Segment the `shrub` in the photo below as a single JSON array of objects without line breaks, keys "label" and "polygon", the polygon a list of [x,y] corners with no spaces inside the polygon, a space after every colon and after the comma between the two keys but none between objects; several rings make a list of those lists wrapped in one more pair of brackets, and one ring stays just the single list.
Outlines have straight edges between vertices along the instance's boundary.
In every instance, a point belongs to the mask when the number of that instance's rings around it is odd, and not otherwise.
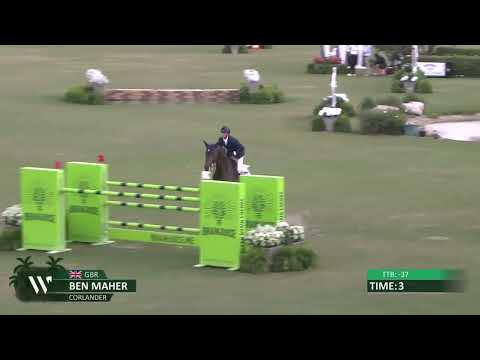
[{"label": "shrub", "polygon": [[272,49],[273,47],[273,45],[261,45],[261,48],[264,49]]},{"label": "shrub", "polygon": [[274,103],[281,103],[285,102],[285,96],[283,92],[277,85],[273,85],[272,89],[274,98]]},{"label": "shrub", "polygon": [[271,267],[271,271],[274,272],[286,272],[290,270],[290,258],[292,258],[293,252],[291,247],[286,247],[281,249],[280,249],[277,254],[273,257]]},{"label": "shrub", "polygon": [[402,105],[402,100],[399,98],[395,96],[389,96],[385,97],[377,99],[376,104],[379,105],[383,105],[395,107],[400,108]]},{"label": "shrub", "polygon": [[242,84],[241,88],[240,89],[240,103],[248,103],[250,102],[250,98],[249,89],[247,84]]},{"label": "shrub", "polygon": [[296,255],[297,259],[301,264],[304,269],[307,269],[312,267],[316,265],[317,257],[315,253],[312,249],[310,249],[303,247],[301,247],[296,250]]},{"label": "shrub", "polygon": [[407,94],[405,94],[402,99],[403,103],[414,102],[420,102],[425,103],[425,100],[420,96],[415,94],[409,93]]},{"label": "shrub", "polygon": [[247,84],[243,84],[240,89],[240,103],[261,104],[268,104],[281,103],[285,102],[285,96],[278,86],[275,85],[271,86],[266,86],[260,85],[258,90],[252,93],[251,94]]},{"label": "shrub", "polygon": [[437,47],[434,52],[433,55],[440,56],[449,56],[453,55],[468,56],[480,56],[480,49],[470,49],[451,47]]},{"label": "shrub", "polygon": [[330,74],[332,73],[332,69],[333,67],[337,67],[337,74],[347,74],[348,72],[348,68],[346,65],[342,64],[320,63],[322,64],[313,63],[309,63],[307,67],[307,73],[314,74]]},{"label": "shrub", "polygon": [[417,83],[416,90],[418,93],[422,93],[427,94],[433,93],[433,90],[431,82],[427,79],[422,79],[424,80],[421,80]]},{"label": "shrub", "polygon": [[359,106],[360,110],[363,111],[373,109],[376,105],[376,103],[374,99],[370,97],[365,97],[361,102]]},{"label": "shrub", "polygon": [[281,249],[274,255],[272,259],[272,263],[270,269],[273,272],[303,271],[314,266],[316,260],[316,256],[313,250],[308,249],[300,247],[292,247],[288,246]]},{"label": "shrub", "polygon": [[268,271],[268,262],[262,249],[257,247],[252,246],[248,246],[246,252],[241,256],[240,267],[240,271],[250,273],[260,273]]},{"label": "shrub", "polygon": [[350,119],[347,115],[343,114],[336,120],[334,127],[334,131],[337,132],[351,133],[352,131],[352,129]]},{"label": "shrub", "polygon": [[21,247],[21,236],[22,238],[21,228],[17,227],[8,226],[0,230],[0,250],[14,250]]},{"label": "shrub", "polygon": [[442,62],[447,64],[447,76],[452,77],[458,76],[473,77],[480,77],[480,56],[423,56],[419,58],[419,62]]},{"label": "shrub", "polygon": [[250,99],[251,103],[256,104],[270,104],[274,102],[275,98],[273,92],[273,90],[269,87],[264,87],[250,94]]},{"label": "shrub", "polygon": [[[248,49],[246,45],[240,45],[239,48],[238,53],[240,54],[244,54],[248,53]],[[223,47],[222,52],[224,54],[230,54],[232,53],[230,45],[224,45],[224,49]]]},{"label": "shrub", "polygon": [[404,91],[402,84],[400,80],[394,79],[392,82],[391,88],[391,92],[394,93],[403,93]]},{"label": "shrub", "polygon": [[321,116],[317,115],[315,116],[313,116],[312,123],[312,131],[315,132],[324,131],[326,130],[323,118]]},{"label": "shrub", "polygon": [[380,111],[369,110],[361,113],[359,117],[360,122],[361,126],[361,130],[363,134],[376,134],[399,135],[403,135],[406,118],[405,114],[399,111],[382,112]]},{"label": "shrub", "polygon": [[94,91],[91,87],[87,86],[74,86],[66,91],[64,98],[66,102],[79,104],[98,105],[102,105],[105,103],[103,94]]}]

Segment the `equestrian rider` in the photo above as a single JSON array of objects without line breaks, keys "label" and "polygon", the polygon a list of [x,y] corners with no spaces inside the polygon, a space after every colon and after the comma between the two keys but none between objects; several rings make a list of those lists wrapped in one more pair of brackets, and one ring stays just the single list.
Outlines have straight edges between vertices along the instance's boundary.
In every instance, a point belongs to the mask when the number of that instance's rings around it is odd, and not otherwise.
[{"label": "equestrian rider", "polygon": [[224,125],[221,129],[221,134],[224,135],[218,139],[217,145],[225,147],[227,150],[227,156],[230,157],[237,162],[237,170],[240,175],[244,170],[244,166],[245,148],[237,139],[230,135],[230,129]]}]

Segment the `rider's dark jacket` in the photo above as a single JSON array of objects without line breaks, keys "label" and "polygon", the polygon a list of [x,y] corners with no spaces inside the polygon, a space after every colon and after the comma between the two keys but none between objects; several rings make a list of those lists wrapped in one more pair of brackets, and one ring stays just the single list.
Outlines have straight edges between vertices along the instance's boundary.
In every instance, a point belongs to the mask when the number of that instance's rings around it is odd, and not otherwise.
[{"label": "rider's dark jacket", "polygon": [[222,146],[226,147],[227,151],[227,156],[232,157],[234,152],[236,153],[235,157],[238,158],[245,156],[245,147],[235,138],[229,135],[228,140],[226,146],[222,136],[221,136],[216,144]]}]

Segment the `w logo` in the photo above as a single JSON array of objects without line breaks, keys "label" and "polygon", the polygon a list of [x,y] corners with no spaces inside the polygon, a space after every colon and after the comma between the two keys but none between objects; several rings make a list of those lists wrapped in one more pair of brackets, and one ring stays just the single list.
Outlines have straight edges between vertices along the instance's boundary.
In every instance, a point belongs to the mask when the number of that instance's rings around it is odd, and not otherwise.
[{"label": "w logo", "polygon": [[[47,294],[47,289],[46,285],[47,283],[48,284],[52,282],[52,276],[48,276],[44,279],[46,279],[46,284],[43,279],[41,276],[36,276],[38,283],[41,287],[43,291],[44,294]],[[33,276],[28,276],[28,278],[34,290],[37,295],[40,291],[40,290],[35,280],[35,277]]]}]

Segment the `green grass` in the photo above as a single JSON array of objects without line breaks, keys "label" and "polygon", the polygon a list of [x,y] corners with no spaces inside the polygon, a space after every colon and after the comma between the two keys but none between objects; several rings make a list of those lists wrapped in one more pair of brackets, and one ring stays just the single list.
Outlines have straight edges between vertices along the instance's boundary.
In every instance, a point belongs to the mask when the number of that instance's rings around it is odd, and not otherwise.
[{"label": "green grass", "polygon": [[[314,107],[329,90],[329,76],[305,74],[306,65],[319,48],[313,46],[275,46],[273,50],[240,56],[220,55],[221,46],[74,46],[50,47],[0,46],[0,108],[2,127],[0,134],[0,161],[2,165],[0,209],[18,202],[20,166],[52,167],[55,161],[94,161],[99,152],[105,153],[112,179],[184,185],[197,185],[204,158],[202,140],[215,141],[220,125],[227,124],[247,147],[247,161],[254,173],[286,176],[287,215],[306,226],[307,237],[318,254],[318,268],[304,273],[272,274],[257,276],[214,269],[192,269],[199,256],[196,249],[121,242],[105,247],[73,246],[73,251],[62,255],[66,268],[105,269],[110,277],[138,279],[137,294],[116,294],[111,304],[23,304],[17,301],[7,283],[19,253],[0,252],[0,314],[364,314],[477,313],[480,293],[479,257],[480,245],[478,240],[480,204],[476,199],[480,169],[477,165],[480,145],[406,137],[370,137],[357,135],[312,133],[308,118]],[[210,88],[239,86],[244,68],[257,68],[266,82],[279,84],[289,101],[279,105],[138,105],[88,106],[66,104],[60,100],[66,88],[83,82],[85,70],[91,67],[100,68],[110,78],[112,87]],[[382,267],[432,267],[465,268],[469,276],[468,290],[465,294],[392,296],[367,294],[365,281],[367,269]],[[435,95],[426,95],[429,113],[480,108],[476,95],[480,80],[460,79],[434,80]],[[346,92],[355,105],[365,96],[379,97],[388,95],[390,78],[349,78],[340,76],[338,92]],[[138,210],[114,209],[113,218],[186,226],[195,224],[194,215],[158,213]],[[36,264],[45,262],[48,255],[38,252],[29,252]]]}]

